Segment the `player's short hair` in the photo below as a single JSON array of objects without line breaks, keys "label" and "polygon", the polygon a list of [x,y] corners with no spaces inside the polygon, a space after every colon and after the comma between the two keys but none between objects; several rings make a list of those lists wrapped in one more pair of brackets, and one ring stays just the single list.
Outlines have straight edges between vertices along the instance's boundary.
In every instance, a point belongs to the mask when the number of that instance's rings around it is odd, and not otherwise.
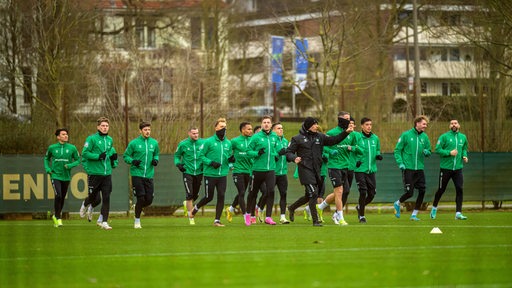
[{"label": "player's short hair", "polygon": [[264,115],[261,119],[261,121],[265,120],[266,119],[270,119],[272,122],[272,116],[268,115]]},{"label": "player's short hair", "polygon": [[249,122],[241,122],[239,126],[239,131],[242,132],[242,129],[246,127],[244,126],[251,125],[251,123]]},{"label": "player's short hair", "polygon": [[338,118],[340,118],[346,115],[350,115],[350,113],[346,111],[340,111],[338,114]]},{"label": "player's short hair", "polygon": [[141,130],[146,127],[150,127],[152,125],[148,122],[144,121],[139,124],[139,129]]},{"label": "player's short hair", "polygon": [[104,122],[109,123],[109,119],[105,117],[101,117],[97,119],[97,124],[98,126],[102,123]]},{"label": "player's short hair", "polygon": [[66,128],[58,128],[60,129],[56,129],[55,134],[55,136],[59,136],[62,131],[64,131],[69,134],[68,129]]},{"label": "player's short hair", "polygon": [[220,119],[219,117],[215,123],[214,127],[215,127],[220,123],[222,122],[227,123],[226,119],[221,117]]},{"label": "player's short hair", "polygon": [[271,127],[271,129],[275,129],[273,128],[278,125],[282,125],[281,122],[275,122],[277,123],[273,123]]},{"label": "player's short hair", "polygon": [[360,122],[361,125],[367,122],[371,121],[373,120],[367,117],[363,117]]},{"label": "player's short hair", "polygon": [[415,125],[420,122],[424,120],[428,123],[429,121],[428,117],[424,115],[421,115],[417,116],[414,120],[414,125]]}]

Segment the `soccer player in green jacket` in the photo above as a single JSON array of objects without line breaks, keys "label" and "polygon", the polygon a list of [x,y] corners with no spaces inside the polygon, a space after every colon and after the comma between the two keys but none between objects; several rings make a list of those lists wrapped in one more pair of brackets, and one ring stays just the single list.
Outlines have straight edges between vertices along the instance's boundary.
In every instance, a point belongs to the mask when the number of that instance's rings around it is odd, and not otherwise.
[{"label": "soccer player in green jacket", "polygon": [[431,145],[428,137],[425,131],[428,125],[428,118],[422,115],[414,118],[414,127],[402,133],[398,140],[394,150],[394,156],[397,164],[402,172],[405,192],[398,200],[393,203],[395,210],[395,216],[400,219],[400,204],[404,202],[408,199],[413,196],[414,188],[418,189],[418,195],[416,200],[415,207],[409,220],[417,221],[421,220],[416,216],[423,202],[426,187],[424,171],[424,158],[431,155]]},{"label": "soccer player in green jacket", "polygon": [[110,195],[112,191],[112,181],[111,176],[113,168],[117,167],[118,163],[118,156],[113,146],[113,139],[108,135],[109,127],[109,119],[105,117],[100,117],[97,121],[97,133],[88,136],[83,147],[82,154],[83,165],[88,176],[88,195],[85,199],[80,209],[80,217],[85,217],[87,211],[89,221],[91,221],[92,213],[93,208],[102,203],[101,213],[97,221],[97,225],[106,230],[111,230],[112,228],[108,223],[108,219],[110,207]]},{"label": "soccer player in green jacket", "polygon": [[[348,180],[349,168],[351,161],[351,154],[355,153],[356,139],[356,134],[351,133],[342,141],[336,145],[324,147],[324,152],[329,154],[327,165],[329,177],[334,188],[332,193],[327,196],[323,202],[316,206],[320,220],[323,219],[323,210],[334,202],[336,206],[336,211],[332,216],[333,222],[337,225],[348,225],[343,216],[343,195],[350,186]],[[350,126],[353,130],[354,126],[350,124],[350,114],[344,111],[338,112],[338,125],[334,128],[328,131],[325,135],[332,136],[336,136],[346,130]]]},{"label": "soccer player in green jacket", "polygon": [[278,155],[276,158],[276,167],[275,171],[276,179],[276,185],[280,194],[280,198],[279,203],[281,213],[280,218],[280,224],[288,224],[291,222],[285,217],[287,205],[287,198],[288,180],[287,176],[288,172],[288,163],[286,159],[286,149],[288,146],[289,142],[284,136],[284,132],[282,124],[279,122],[277,122],[272,125],[272,129],[276,134],[278,138],[276,149],[278,151]]},{"label": "soccer player in green jacket", "polygon": [[433,206],[430,215],[432,219],[436,218],[438,204],[445,190],[450,179],[452,180],[455,186],[456,194],[456,210],[455,219],[460,220],[465,220],[468,218],[462,214],[463,188],[463,175],[462,171],[464,163],[468,163],[468,144],[466,136],[460,132],[460,125],[457,119],[450,120],[450,130],[440,136],[436,145],[435,150],[440,156],[440,164],[439,187],[435,195]]},{"label": "soccer player in green jacket", "polygon": [[203,170],[205,181],[205,186],[206,194],[194,207],[190,216],[194,217],[201,207],[213,200],[215,190],[217,190],[217,198],[215,219],[213,225],[219,227],[225,226],[219,221],[223,211],[225,197],[225,193],[227,186],[227,175],[229,171],[229,163],[234,163],[235,158],[232,154],[232,146],[230,140],[227,139],[226,134],[226,130],[227,124],[225,118],[220,118],[216,121],[215,128],[215,134],[204,141],[203,147],[201,151],[201,158],[204,166]]},{"label": "soccer player in green jacket", "polygon": [[372,120],[364,116],[361,120],[361,132],[354,135],[358,135],[356,151],[355,177],[359,192],[359,200],[356,209],[358,216],[359,223],[367,223],[365,215],[365,207],[373,200],[376,193],[376,179],[375,174],[377,171],[376,161],[384,159],[383,158],[380,153],[380,141],[377,135],[372,133]]},{"label": "soccer player in green jacket", "polygon": [[264,222],[270,225],[274,225],[277,223],[271,218],[274,201],[275,178],[276,158],[279,155],[276,149],[278,140],[276,133],[271,130],[272,122],[272,117],[268,115],[262,117],[261,127],[261,131],[253,135],[249,144],[248,155],[254,158],[252,179],[252,183],[247,202],[247,211],[254,211],[256,204],[256,197],[261,185],[265,182],[267,188],[266,203],[266,216]]},{"label": "soccer player in green jacket", "polygon": [[185,189],[185,201],[183,202],[184,214],[188,217],[190,225],[195,225],[195,221],[191,214],[193,207],[193,202],[197,200],[199,195],[199,192],[203,178],[203,165],[200,153],[203,146],[204,139],[199,138],[199,129],[196,127],[191,127],[188,131],[188,138],[183,140],[179,143],[174,156],[174,164],[183,174],[183,181]]},{"label": "soccer player in green jacket", "polygon": [[55,211],[52,217],[55,227],[63,226],[61,216],[63,206],[71,178],[71,169],[79,165],[80,161],[79,155],[75,145],[68,143],[69,136],[67,128],[61,128],[56,130],[55,135],[57,138],[58,142],[49,146],[44,158],[44,164],[45,170],[50,176],[55,195],[54,202],[54,207]]},{"label": "soccer player in green jacket", "polygon": [[140,221],[141,212],[143,208],[151,205],[154,197],[154,185],[153,181],[154,173],[154,168],[159,164],[159,148],[158,141],[151,137],[151,124],[148,122],[142,122],[139,124],[140,136],[132,140],[128,145],[123,155],[123,158],[126,163],[130,165],[130,172],[131,176],[133,193],[137,200],[135,207],[135,213],[134,228],[138,229],[142,228]]},{"label": "soccer player in green jacket", "polygon": [[235,208],[238,204],[243,214],[245,225],[250,227],[251,223],[251,213],[247,213],[247,209],[245,199],[245,193],[250,182],[253,160],[247,153],[248,146],[250,141],[250,138],[253,134],[253,129],[251,123],[247,122],[243,122],[238,126],[241,133],[238,137],[231,139],[233,154],[235,161],[233,166],[232,177],[238,193],[231,205],[232,206],[226,208],[226,215],[228,222],[231,222],[235,211]]}]

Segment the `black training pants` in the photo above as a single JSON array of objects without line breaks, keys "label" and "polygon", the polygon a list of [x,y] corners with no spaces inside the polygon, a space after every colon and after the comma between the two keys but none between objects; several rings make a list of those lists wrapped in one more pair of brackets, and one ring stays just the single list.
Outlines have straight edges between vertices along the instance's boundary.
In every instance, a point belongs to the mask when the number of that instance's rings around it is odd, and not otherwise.
[{"label": "black training pants", "polygon": [[225,195],[227,184],[227,177],[225,176],[219,177],[215,177],[205,176],[205,196],[196,205],[198,209],[213,200],[215,190],[217,190],[216,216],[215,217],[216,220],[220,220],[223,210]]},{"label": "black training pants", "polygon": [[141,213],[143,208],[151,205],[154,198],[154,188],[153,179],[145,178],[136,176],[132,176],[132,187],[133,193],[137,200],[135,207],[135,218],[140,218]]},{"label": "black training pants", "polygon": [[70,181],[65,181],[54,179],[51,180],[55,195],[54,202],[54,206],[55,214],[54,214],[57,219],[61,219],[62,215],[61,215],[68,189]]},{"label": "black training pants", "polygon": [[439,184],[437,192],[436,192],[433,204],[436,208],[442,196],[445,191],[447,186],[451,178],[455,186],[456,194],[456,212],[462,212],[463,190],[463,176],[462,169],[452,170],[445,169],[441,169],[439,176]]},{"label": "black training pants", "polygon": [[[84,202],[84,206],[92,205],[92,207],[96,207],[100,202],[102,203],[101,212],[102,218],[105,223],[108,219],[110,207],[110,197],[112,190],[112,182],[111,175],[88,175],[88,193],[89,193]],[[101,199],[100,196],[100,191],[101,193]]]}]

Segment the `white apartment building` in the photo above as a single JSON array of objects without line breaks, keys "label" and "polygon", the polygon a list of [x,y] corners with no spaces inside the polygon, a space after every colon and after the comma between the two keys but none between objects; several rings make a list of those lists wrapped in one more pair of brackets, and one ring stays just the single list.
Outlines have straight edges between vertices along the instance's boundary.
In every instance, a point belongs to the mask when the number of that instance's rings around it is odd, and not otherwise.
[{"label": "white apartment building", "polygon": [[[475,6],[452,6],[442,5],[436,6],[426,5],[419,8],[418,15],[419,20],[418,31],[418,43],[420,54],[419,64],[421,83],[421,96],[475,96],[477,89],[477,80],[488,76],[485,67],[482,69],[482,61],[476,61],[479,56],[475,54],[475,49],[463,36],[453,31],[452,26],[469,26],[473,24],[467,15],[475,10]],[[407,90],[412,90],[411,78],[414,74],[414,60],[413,29],[411,21],[409,25],[405,25],[394,38],[393,61],[394,73],[397,83],[395,90],[395,98],[406,99]],[[400,16],[406,17],[412,21],[412,5],[407,5]]]}]

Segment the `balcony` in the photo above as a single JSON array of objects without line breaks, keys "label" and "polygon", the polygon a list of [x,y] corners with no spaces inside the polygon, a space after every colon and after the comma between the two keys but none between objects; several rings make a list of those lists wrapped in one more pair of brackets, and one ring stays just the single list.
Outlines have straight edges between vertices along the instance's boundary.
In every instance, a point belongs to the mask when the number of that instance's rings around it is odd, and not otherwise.
[{"label": "balcony", "polygon": [[[473,62],[467,62],[461,61],[457,62],[435,61],[420,61],[420,78],[439,79],[466,79],[485,78],[489,76],[487,70],[484,75],[480,75],[477,71],[477,65]],[[406,60],[395,60],[393,64],[394,68],[394,74],[395,78],[407,78]],[[412,61],[409,61],[409,74],[414,74],[414,66]]]}]

